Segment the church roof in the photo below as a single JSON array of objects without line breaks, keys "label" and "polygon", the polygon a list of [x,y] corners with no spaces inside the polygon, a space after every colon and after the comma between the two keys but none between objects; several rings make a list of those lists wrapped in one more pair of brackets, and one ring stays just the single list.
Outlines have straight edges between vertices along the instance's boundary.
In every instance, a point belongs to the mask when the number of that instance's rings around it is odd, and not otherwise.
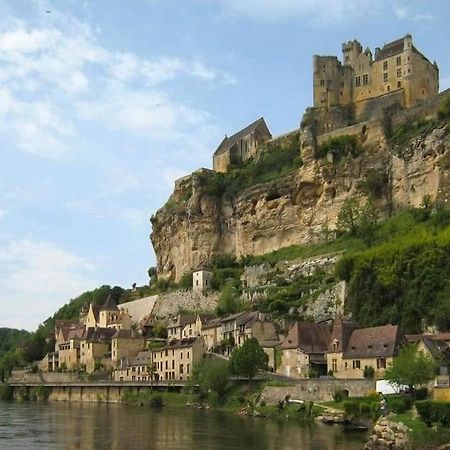
[{"label": "church roof", "polygon": [[224,152],[234,145],[237,142],[250,134],[255,131],[258,127],[262,125],[264,127],[268,130],[268,128],[265,122],[263,116],[257,120],[238,132],[230,137],[225,137],[218,147],[214,153],[214,155],[218,155]]}]

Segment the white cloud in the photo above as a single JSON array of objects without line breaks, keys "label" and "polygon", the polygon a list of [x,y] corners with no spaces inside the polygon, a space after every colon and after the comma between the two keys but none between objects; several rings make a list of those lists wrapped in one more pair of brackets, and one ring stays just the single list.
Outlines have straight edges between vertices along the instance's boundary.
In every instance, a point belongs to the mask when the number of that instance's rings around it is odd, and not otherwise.
[{"label": "white cloud", "polygon": [[210,67],[199,59],[190,60],[166,55],[151,60],[130,52],[111,51],[101,45],[96,34],[86,25],[69,16],[60,18],[56,12],[52,25],[41,27],[31,26],[24,22],[15,20],[6,20],[0,27],[0,128],[15,141],[21,150],[46,158],[61,159],[71,150],[75,149],[75,138],[81,125],[86,121],[129,133],[160,140],[187,139],[193,133],[189,127],[207,125],[211,118],[205,112],[171,98],[164,83],[182,79],[231,84],[237,82],[232,75]]},{"label": "white cloud", "polygon": [[430,13],[425,13],[415,12],[411,5],[407,6],[403,5],[395,5],[394,8],[394,12],[397,18],[402,20],[421,21],[429,21],[434,19],[434,16]]},{"label": "white cloud", "polygon": [[8,323],[17,311],[22,311],[23,323],[16,322],[14,326],[23,326],[29,328],[36,327],[38,323],[50,315],[60,306],[70,298],[78,295],[84,291],[97,286],[98,282],[93,279],[92,275],[97,269],[96,265],[88,259],[69,252],[49,242],[38,242],[28,239],[10,241],[0,247],[0,290],[5,300],[2,304],[2,320]]}]

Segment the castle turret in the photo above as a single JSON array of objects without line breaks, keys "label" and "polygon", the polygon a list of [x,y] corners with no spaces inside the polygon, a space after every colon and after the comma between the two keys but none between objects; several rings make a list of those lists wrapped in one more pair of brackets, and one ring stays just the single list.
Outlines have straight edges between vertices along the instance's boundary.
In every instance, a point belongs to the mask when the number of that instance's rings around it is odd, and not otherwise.
[{"label": "castle turret", "polygon": [[356,59],[363,51],[362,46],[356,39],[352,40],[342,44],[343,62],[344,65],[348,65],[354,67]]}]

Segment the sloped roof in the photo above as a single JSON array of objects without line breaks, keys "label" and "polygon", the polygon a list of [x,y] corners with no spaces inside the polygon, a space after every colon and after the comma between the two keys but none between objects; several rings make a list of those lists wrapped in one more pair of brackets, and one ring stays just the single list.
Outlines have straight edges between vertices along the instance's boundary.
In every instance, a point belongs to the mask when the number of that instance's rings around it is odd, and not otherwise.
[{"label": "sloped roof", "polygon": [[[399,54],[404,51],[404,37],[403,37],[386,44],[379,50],[375,54],[375,61],[379,61]],[[413,44],[412,51],[428,60]]]},{"label": "sloped roof", "polygon": [[66,340],[76,339],[81,339],[84,333],[84,326],[80,326],[72,328],[71,327],[68,331]]},{"label": "sloped roof", "polygon": [[221,326],[222,320],[219,318],[215,318],[217,319],[213,319],[205,323],[202,327],[203,330],[208,329],[215,328]]},{"label": "sloped roof", "polygon": [[268,130],[268,128],[265,122],[263,116],[254,122],[249,125],[236,133],[230,137],[225,137],[218,147],[214,153],[214,155],[218,155],[224,152],[234,145],[237,142],[250,134],[255,131],[258,127],[262,125],[264,127]]},{"label": "sloped roof", "polygon": [[118,329],[116,331],[112,337],[114,339],[119,338],[128,339],[137,338],[141,338],[134,330],[130,329]]},{"label": "sloped roof", "polygon": [[113,336],[117,330],[113,328],[98,328],[89,327],[85,331],[81,339],[93,342],[110,342]]},{"label": "sloped roof", "polygon": [[202,338],[196,337],[192,337],[190,338],[176,339],[171,341],[163,347],[155,349],[152,351],[157,352],[162,350],[166,350],[174,349],[191,347],[197,340],[198,339],[204,339]]},{"label": "sloped roof", "polygon": [[387,357],[394,356],[397,352],[398,346],[404,338],[400,331],[398,326],[388,325],[376,327],[357,329],[352,332],[347,345],[343,353],[343,358],[354,358]]},{"label": "sloped roof", "polygon": [[[352,332],[357,328],[357,324],[351,321],[344,320],[339,316],[335,319],[333,326],[330,338],[328,352],[343,352],[346,347]],[[334,343],[338,344],[335,348]]]},{"label": "sloped roof", "polygon": [[168,326],[168,328],[181,327],[183,327],[189,324],[191,324],[196,322],[196,315],[192,314],[179,314]]},{"label": "sloped roof", "polygon": [[282,349],[294,349],[299,348],[305,353],[323,353],[327,351],[330,338],[330,331],[328,326],[323,323],[318,323],[296,322],[290,330],[286,338],[282,344]]},{"label": "sloped roof", "polygon": [[250,311],[252,312],[247,312],[237,317],[236,322],[236,326],[241,326],[250,327],[258,318],[259,313],[256,311]]},{"label": "sloped roof", "polygon": [[118,308],[116,302],[113,298],[111,294],[109,294],[105,302],[100,309],[100,311],[118,311]]}]

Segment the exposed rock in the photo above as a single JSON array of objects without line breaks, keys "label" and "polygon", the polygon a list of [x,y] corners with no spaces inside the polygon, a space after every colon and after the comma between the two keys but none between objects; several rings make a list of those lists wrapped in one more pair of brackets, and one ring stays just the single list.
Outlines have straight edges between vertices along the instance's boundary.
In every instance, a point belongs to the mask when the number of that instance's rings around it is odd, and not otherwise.
[{"label": "exposed rock", "polygon": [[151,238],[156,255],[159,275],[179,280],[185,272],[210,262],[214,254],[231,254],[238,258],[244,255],[260,255],[289,245],[310,243],[319,240],[326,230],[333,230],[343,203],[350,197],[364,199],[366,195],[361,186],[369,170],[376,169],[386,171],[390,180],[387,195],[376,201],[382,218],[390,210],[410,205],[420,206],[425,196],[444,205],[448,204],[450,193],[450,159],[448,126],[433,129],[428,135],[413,140],[405,150],[396,155],[389,149],[385,138],[377,131],[365,142],[362,155],[356,158],[348,156],[337,162],[314,159],[314,140],[308,127],[301,134],[301,156],[304,163],[300,169],[280,179],[245,189],[232,199],[211,191],[211,187],[204,183],[197,172],[177,182],[174,193],[166,206],[160,209],[152,219],[153,231]]},{"label": "exposed rock", "polygon": [[402,450],[407,448],[408,442],[408,435],[409,429],[404,424],[393,422],[384,418],[380,418],[374,426],[372,434],[369,438],[367,443],[364,448],[367,450],[389,450],[387,449],[396,450]]}]

